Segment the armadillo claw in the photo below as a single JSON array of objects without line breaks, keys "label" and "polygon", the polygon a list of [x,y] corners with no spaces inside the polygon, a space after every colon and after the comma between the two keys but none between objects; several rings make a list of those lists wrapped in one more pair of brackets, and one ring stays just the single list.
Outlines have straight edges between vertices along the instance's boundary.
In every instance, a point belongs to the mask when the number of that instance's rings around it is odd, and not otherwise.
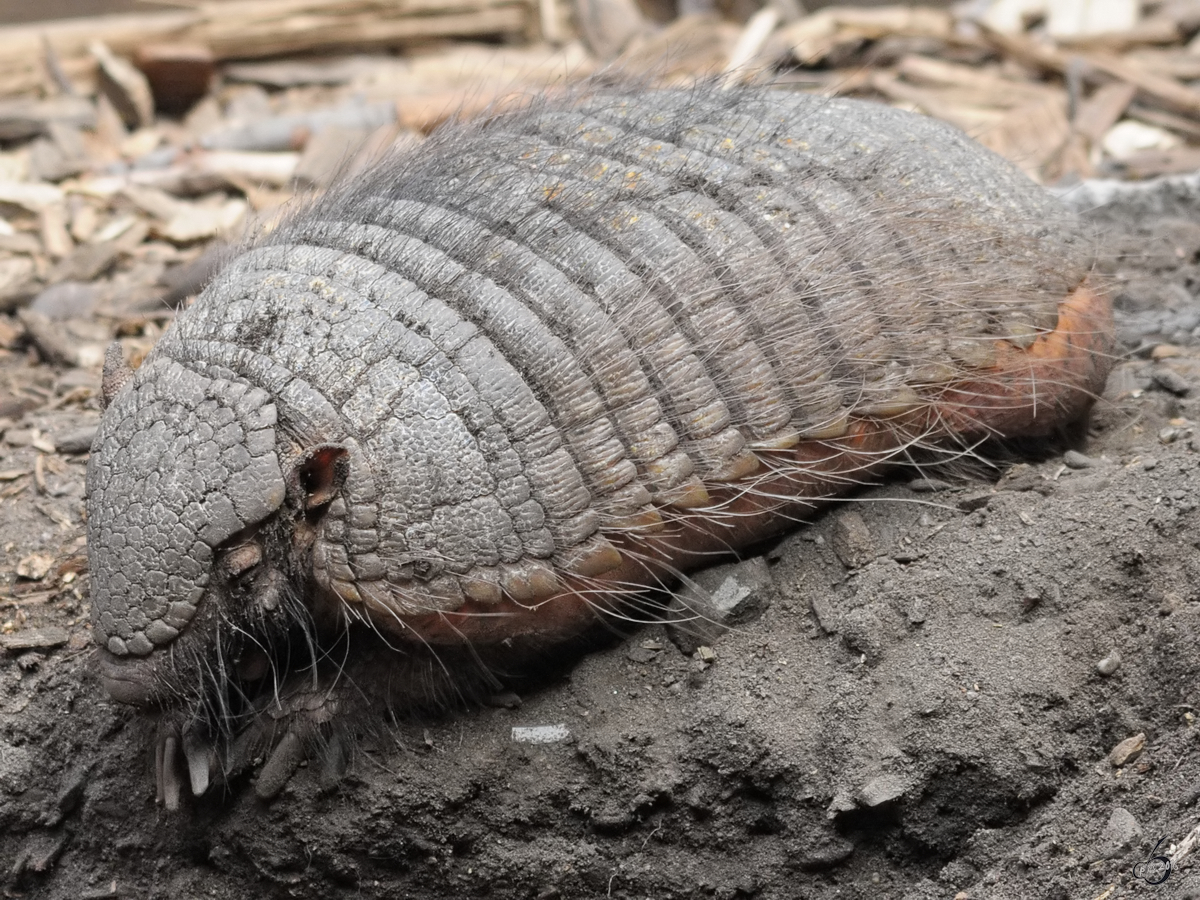
[{"label": "armadillo claw", "polygon": [[289,729],[274,748],[260,772],[255,785],[255,793],[262,800],[272,800],[286,784],[305,757],[303,741],[298,733]]},{"label": "armadillo claw", "polygon": [[252,722],[234,740],[223,761],[222,770],[226,781],[264,760],[255,785],[255,793],[262,800],[271,800],[283,789],[302,762],[315,756],[321,764],[321,780],[323,788],[335,772],[334,784],[345,767],[338,762],[345,757],[340,740],[325,727],[338,712],[337,690],[317,688],[307,681],[302,688],[272,696],[269,704],[257,712]]},{"label": "armadillo claw", "polygon": [[185,727],[181,728],[176,721],[167,720],[161,723],[156,744],[156,802],[171,812],[178,811],[186,783],[190,788],[191,797],[200,797],[206,792],[216,771],[217,755],[214,747],[194,729]]},{"label": "armadillo claw", "polygon": [[216,766],[216,751],[210,744],[202,740],[193,730],[183,734],[183,747],[193,796],[199,797],[205,793],[209,785]]},{"label": "armadillo claw", "polygon": [[182,785],[182,779],[178,764],[178,733],[173,730],[164,735],[161,733],[156,744],[156,803],[163,805],[169,812],[178,811]]}]

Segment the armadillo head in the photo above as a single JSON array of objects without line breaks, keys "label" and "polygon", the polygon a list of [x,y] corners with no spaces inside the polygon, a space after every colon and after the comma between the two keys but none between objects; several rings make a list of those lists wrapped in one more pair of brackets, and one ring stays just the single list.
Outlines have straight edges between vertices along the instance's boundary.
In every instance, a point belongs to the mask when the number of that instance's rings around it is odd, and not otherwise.
[{"label": "armadillo head", "polygon": [[88,468],[88,544],[94,638],[101,647],[101,675],[110,693],[119,700],[145,705],[167,702],[164,673],[212,643],[213,631],[231,622],[225,611],[231,595],[250,580],[272,580],[256,530],[275,516],[288,494],[276,444],[276,410],[268,393],[215,366],[200,372],[162,356],[147,362],[134,376],[115,378],[106,364],[106,395],[112,382],[119,382],[94,441]]}]

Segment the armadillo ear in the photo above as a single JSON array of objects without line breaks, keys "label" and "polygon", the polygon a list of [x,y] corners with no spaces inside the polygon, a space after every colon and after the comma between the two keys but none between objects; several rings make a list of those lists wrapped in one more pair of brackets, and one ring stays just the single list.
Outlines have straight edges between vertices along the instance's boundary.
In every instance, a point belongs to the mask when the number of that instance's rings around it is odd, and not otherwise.
[{"label": "armadillo ear", "polygon": [[348,451],[344,447],[333,445],[321,445],[309,451],[293,471],[290,487],[305,508],[310,510],[327,504],[335,498],[340,491],[349,471]]},{"label": "armadillo ear", "polygon": [[101,390],[101,407],[106,409],[118,393],[133,377],[133,371],[126,362],[123,353],[122,347],[119,341],[113,341],[106,349],[104,360]]}]

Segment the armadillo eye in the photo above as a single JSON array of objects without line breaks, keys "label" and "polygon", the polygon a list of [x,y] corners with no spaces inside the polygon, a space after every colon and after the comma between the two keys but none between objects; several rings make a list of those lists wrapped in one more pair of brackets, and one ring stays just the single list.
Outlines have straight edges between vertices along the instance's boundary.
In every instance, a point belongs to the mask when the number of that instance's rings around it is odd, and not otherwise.
[{"label": "armadillo eye", "polygon": [[251,542],[233,548],[225,555],[224,564],[231,577],[236,577],[244,573],[262,561],[262,550],[259,544]]}]

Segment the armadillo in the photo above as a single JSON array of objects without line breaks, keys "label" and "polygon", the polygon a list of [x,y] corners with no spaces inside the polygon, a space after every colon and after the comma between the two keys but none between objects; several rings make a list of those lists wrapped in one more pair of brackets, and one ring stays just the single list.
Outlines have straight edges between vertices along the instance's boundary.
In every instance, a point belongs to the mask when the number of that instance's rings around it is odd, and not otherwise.
[{"label": "armadillo", "polygon": [[[599,84],[438,131],[416,149],[354,176],[237,254],[169,329],[135,373],[112,351],[105,368],[106,410],[89,458],[87,507],[92,619],[102,680],[113,697],[160,713],[157,764],[160,801],[178,806],[185,770],[193,793],[202,793],[250,721],[273,721],[263,795],[276,791],[307,735],[329,726],[344,700],[320,673],[322,659],[370,656],[382,682],[415,678],[411,660],[426,654],[453,684],[455,650],[496,660],[525,640],[544,646],[566,641],[670,576],[784,530],[813,506],[921,453],[966,453],[986,438],[1044,436],[1085,415],[1107,375],[1112,327],[1109,301],[1090,278],[1093,248],[1085,229],[1041,187],[949,125],[879,105],[765,89],[626,90]],[[358,634],[372,634],[375,650],[357,650]]]}]

